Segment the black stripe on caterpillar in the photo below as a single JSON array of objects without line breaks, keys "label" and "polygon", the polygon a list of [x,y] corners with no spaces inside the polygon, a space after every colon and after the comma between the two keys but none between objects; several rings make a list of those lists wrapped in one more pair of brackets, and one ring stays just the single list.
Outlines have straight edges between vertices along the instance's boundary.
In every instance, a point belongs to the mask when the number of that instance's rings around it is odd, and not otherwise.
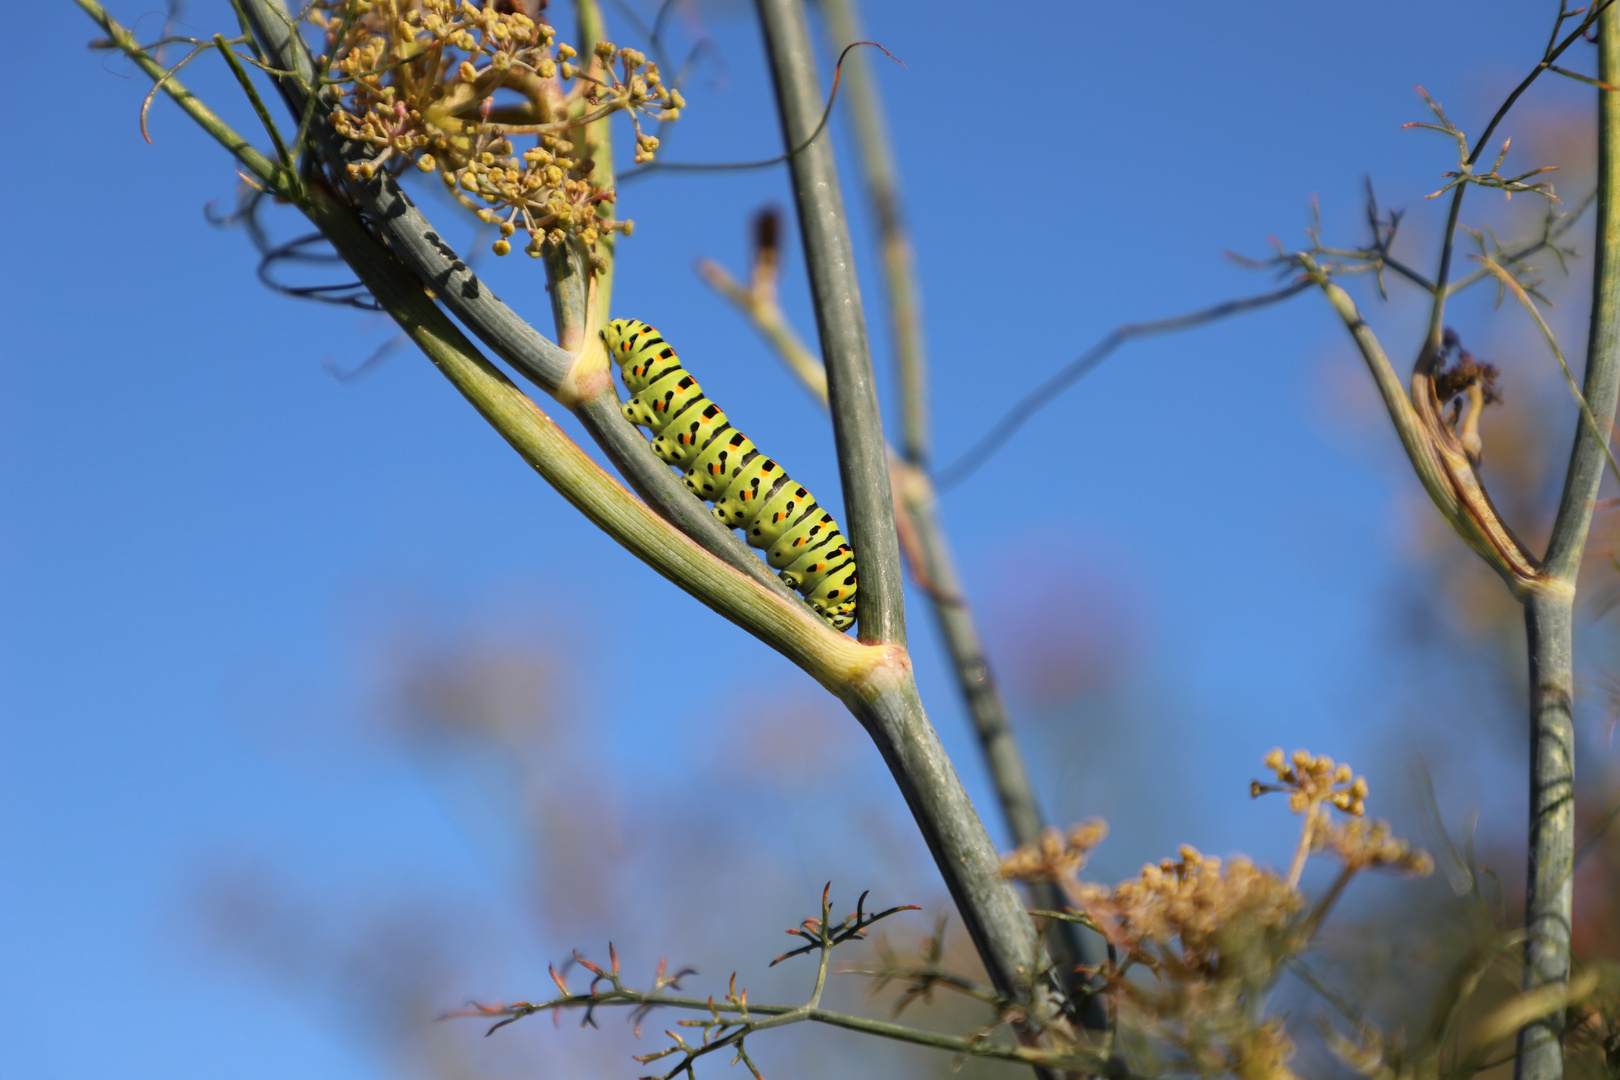
[{"label": "black stripe on caterpillar", "polygon": [[748,437],[732,427],[724,411],[708,399],[655,328],[637,320],[613,320],[601,333],[609,353],[617,363],[630,398],[621,406],[624,417],[652,432],[651,448],[661,459],[681,469],[686,486],[701,499],[714,503],[713,516],[733,529],[742,529],[749,545],[764,550],[767,563],[830,625],[841,631],[855,623],[857,578],[853,552],[834,519],[773,460],[763,456]]}]

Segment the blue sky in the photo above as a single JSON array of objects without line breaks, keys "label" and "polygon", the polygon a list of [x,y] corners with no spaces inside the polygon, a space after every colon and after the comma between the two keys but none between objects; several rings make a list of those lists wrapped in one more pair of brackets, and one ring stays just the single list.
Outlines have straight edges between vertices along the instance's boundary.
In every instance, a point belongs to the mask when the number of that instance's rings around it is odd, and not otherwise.
[{"label": "blue sky", "polygon": [[[39,104],[0,118],[13,153],[0,182],[8,251],[0,300],[6,375],[0,395],[0,917],[0,1072],[16,1077],[383,1076],[390,1066],[293,990],[216,953],[192,928],[192,892],[233,859],[271,867],[296,890],[341,908],[393,883],[425,883],[497,902],[519,856],[471,836],[434,782],[374,722],[393,644],[533,638],[560,652],[582,688],[567,708],[622,785],[680,792],[684,774],[716,780],[690,797],[722,815],[733,790],[723,730],[779,696],[836,719],[809,681],[596,534],[511,454],[421,357],[402,349],[363,379],[335,380],[389,337],[379,317],[288,300],[259,286],[246,237],[207,224],[203,206],[233,198],[231,162],[163,100],[152,108],[150,147],[136,125],[147,83],[124,62],[81,48],[93,28],[71,4],[35,11],[20,74]],[[1032,422],[988,469],[944,497],[944,512],[996,663],[1016,672],[1019,625],[1051,623],[1118,648],[1122,673],[1089,714],[1010,687],[1054,816],[1110,815],[1121,835],[1120,873],[1178,840],[1279,859],[1286,839],[1240,795],[1267,748],[1302,744],[1403,776],[1388,656],[1392,599],[1404,579],[1415,484],[1365,405],[1364,375],[1325,305],[1309,294],[1280,308],[1184,336],[1132,344]],[[1314,193],[1329,236],[1358,241],[1363,177],[1410,215],[1408,251],[1426,267],[1438,211],[1422,200],[1452,163],[1443,138],[1398,128],[1424,116],[1419,81],[1471,132],[1538,56],[1552,8],[1524,3],[1129,5],[1034,3],[1003,9],[939,0],[871,5],[867,31],[906,63],[877,61],[920,264],[940,461],[950,460],[1030,387],[1117,323],[1164,316],[1266,287],[1220,254],[1301,243]],[[650,178],[623,189],[619,211],[638,223],[621,256],[614,315],[654,320],[716,399],[827,502],[839,503],[829,425],[750,332],[690,271],[696,256],[744,269],[748,217],[789,195],[782,171]],[[738,1],[702,10],[723,62],[698,68],[669,160],[752,160],[780,149],[750,9]],[[909,612],[919,677],[937,727],[981,807],[992,806],[920,595]],[[663,664],[621,665],[616,645],[651,624],[676,625],[693,653],[724,652],[726,680],[670,679]],[[1587,88],[1548,82],[1503,129],[1528,146],[1590,100]],[[540,321],[547,311],[538,264],[515,258],[483,265],[503,298]],[[1401,363],[1422,313],[1410,294],[1382,305],[1357,292]],[[253,126],[216,62],[202,58],[185,78],[246,132]],[[1525,341],[1520,323],[1471,301],[1454,314],[1469,341]],[[837,845],[808,856],[768,855],[802,894],[840,870]],[[857,233],[883,392],[889,355],[869,232]],[[1133,802],[1156,776],[1199,813],[1167,823]],[[811,329],[794,235],[782,295],[792,318]],[[193,33],[230,25],[228,7],[196,0],[185,13]],[[112,13],[150,38],[161,20],[150,6],[110,0]],[[533,947],[560,956],[576,942],[541,920]],[[776,809],[791,818],[824,794],[785,786]],[[861,784],[885,783],[868,746],[848,766]],[[698,881],[672,905],[719,904]]]}]

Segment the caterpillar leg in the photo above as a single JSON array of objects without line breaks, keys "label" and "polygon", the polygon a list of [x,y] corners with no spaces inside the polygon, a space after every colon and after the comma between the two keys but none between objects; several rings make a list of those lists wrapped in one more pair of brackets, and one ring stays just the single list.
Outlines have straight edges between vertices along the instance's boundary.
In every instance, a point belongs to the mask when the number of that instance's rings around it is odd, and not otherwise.
[{"label": "caterpillar leg", "polygon": [[831,627],[841,632],[846,630],[855,624],[854,604],[850,606],[848,611],[822,616],[824,620],[828,622]]},{"label": "caterpillar leg", "polygon": [[817,587],[805,595],[806,601],[820,613],[826,613],[847,605],[853,610],[855,594],[857,590],[857,576],[852,557],[848,562],[823,579]]},{"label": "caterpillar leg", "polygon": [[852,558],[852,551],[839,533],[835,533],[832,540],[806,553],[783,569],[778,576],[793,589],[802,592],[817,586],[823,577]]}]

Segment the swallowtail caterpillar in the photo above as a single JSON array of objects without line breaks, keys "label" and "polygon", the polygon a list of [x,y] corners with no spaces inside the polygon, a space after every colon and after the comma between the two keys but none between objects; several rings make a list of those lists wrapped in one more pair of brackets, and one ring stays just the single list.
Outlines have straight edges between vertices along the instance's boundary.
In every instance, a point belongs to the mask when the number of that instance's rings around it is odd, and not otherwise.
[{"label": "swallowtail caterpillar", "polygon": [[699,498],[714,503],[713,516],[733,529],[742,529],[748,545],[764,550],[767,563],[831,626],[842,631],[855,622],[857,577],[853,552],[834,519],[773,460],[765,457],[748,437],[733,427],[722,409],[709,400],[670,347],[653,327],[636,320],[613,320],[601,333],[609,353],[617,363],[630,398],[621,406],[624,417],[652,433],[651,449],[663,460],[683,470],[685,485]]}]

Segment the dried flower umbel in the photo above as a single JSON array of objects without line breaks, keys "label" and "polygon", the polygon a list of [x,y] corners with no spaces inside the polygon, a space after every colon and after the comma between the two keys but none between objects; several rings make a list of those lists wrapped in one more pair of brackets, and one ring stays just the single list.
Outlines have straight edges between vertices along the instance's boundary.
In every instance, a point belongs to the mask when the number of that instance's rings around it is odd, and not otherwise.
[{"label": "dried flower umbel", "polygon": [[[313,10],[310,17],[326,31],[334,79],[343,87],[343,100],[332,121],[339,135],[376,151],[370,159],[347,166],[352,177],[368,177],[383,169],[397,173],[413,162],[423,172],[436,172],[459,202],[501,231],[493,249],[498,256],[511,252],[511,237],[521,228],[529,238],[524,250],[536,257],[576,240],[588,253],[613,232],[629,234],[633,223],[614,219],[612,179],[599,176],[583,137],[586,127],[623,111],[636,127],[636,162],[651,161],[659,139],[641,129],[641,116],[661,122],[677,119],[684,102],[678,90],[665,86],[657,66],[636,50],[599,41],[583,65],[574,47],[556,40],[553,28],[506,3],[441,0],[330,0]],[[520,150],[514,140],[533,138],[533,146]]]},{"label": "dried flower umbel", "polygon": [[[1052,829],[1039,843],[1020,849],[1003,862],[1003,875],[1020,881],[1056,881],[1072,906],[1066,916],[1096,929],[1109,943],[1110,959],[1096,968],[1099,985],[1119,1019],[1122,1044],[1138,1056],[1172,1054],[1168,1070],[1234,1074],[1249,1080],[1293,1080],[1288,1063],[1295,1047],[1283,1022],[1263,1016],[1264,997],[1284,964],[1305,950],[1330,907],[1353,874],[1376,866],[1426,874],[1432,866],[1427,855],[1390,834],[1387,824],[1364,820],[1367,784],[1346,765],[1301,750],[1290,757],[1275,749],[1264,761],[1279,783],[1252,783],[1250,793],[1286,792],[1291,810],[1304,818],[1294,866],[1286,878],[1243,857],[1221,860],[1184,845],[1176,858],[1145,866],[1138,876],[1113,887],[1078,880],[1089,852],[1107,832],[1101,822],[1089,822],[1064,834]],[[1319,853],[1333,854],[1342,862],[1341,874],[1325,896],[1312,905],[1298,887],[1304,859]],[[1152,978],[1140,978],[1132,969],[1149,971]],[[1334,822],[1335,810],[1347,820]]]}]

